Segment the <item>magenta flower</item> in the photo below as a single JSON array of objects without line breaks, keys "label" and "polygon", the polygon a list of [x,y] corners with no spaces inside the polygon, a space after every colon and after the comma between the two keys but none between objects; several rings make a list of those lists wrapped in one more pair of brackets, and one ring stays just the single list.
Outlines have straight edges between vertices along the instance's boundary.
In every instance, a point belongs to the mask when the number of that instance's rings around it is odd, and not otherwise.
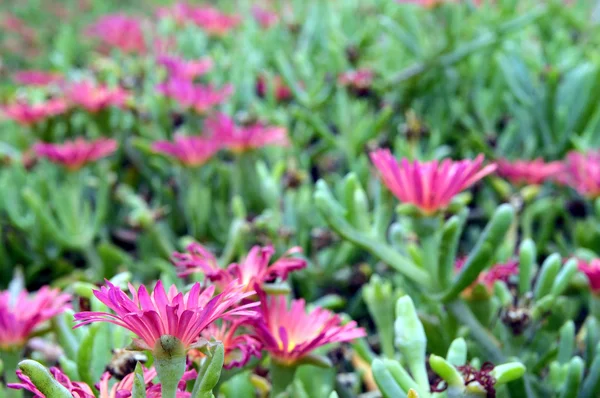
[{"label": "magenta flower", "polygon": [[241,18],[236,15],[228,15],[221,12],[217,9],[213,7],[197,7],[190,9],[189,19],[195,23],[200,28],[210,35],[223,36],[240,24]]},{"label": "magenta flower", "polygon": [[90,112],[95,113],[105,108],[113,106],[118,107],[123,107],[129,96],[127,91],[119,87],[113,88],[109,88],[103,85],[97,85],[88,81],[81,81],[70,86],[67,91],[67,98],[73,103],[84,108]]},{"label": "magenta flower", "polygon": [[554,178],[562,172],[563,166],[561,162],[545,162],[540,158],[531,161],[525,160],[518,160],[511,162],[503,159],[496,161],[498,175],[507,179],[515,184],[537,185],[541,184],[550,179]]},{"label": "magenta flower", "polygon": [[18,71],[13,74],[12,77],[15,82],[23,85],[34,86],[41,86],[39,87],[47,86],[51,84],[61,83],[63,79],[62,75],[55,73],[37,70],[25,70],[21,71]]},{"label": "magenta flower", "polygon": [[572,152],[568,153],[564,163],[563,173],[558,176],[558,181],[571,187],[584,196],[592,198],[600,197],[600,150],[594,150],[586,153]]},{"label": "magenta flower", "polygon": [[[271,81],[273,87],[275,99],[279,102],[290,100],[293,96],[291,89],[285,84],[280,76],[274,76]],[[269,86],[266,78],[262,75],[257,77],[256,86],[256,93],[259,97],[264,98],[268,92]]]},{"label": "magenta flower", "polygon": [[178,2],[169,7],[164,7],[158,8],[156,14],[159,19],[168,18],[173,19],[177,25],[182,25],[189,21],[189,17],[191,12],[191,6],[183,2]]},{"label": "magenta flower", "polygon": [[246,291],[259,290],[263,284],[273,281],[278,278],[282,280],[286,280],[290,272],[306,268],[306,260],[290,256],[302,251],[300,247],[294,247],[289,250],[280,258],[269,265],[275,251],[272,246],[261,247],[255,245],[241,262],[230,265],[225,269],[220,268],[213,254],[201,245],[197,243],[191,243],[187,248],[188,253],[173,253],[174,263],[180,271],[180,276],[186,276],[198,272],[205,274],[206,278],[215,283],[221,290],[236,280],[244,286]]},{"label": "magenta flower", "polygon": [[411,162],[403,158],[399,164],[388,149],[379,149],[370,154],[372,162],[379,171],[384,184],[401,202],[413,204],[427,214],[431,214],[448,206],[455,195],[466,189],[487,175],[495,171],[496,165],[492,164],[482,168],[483,155],[479,155],[475,160],[452,161],[447,159],[441,162],[436,161],[424,162],[415,161]]},{"label": "magenta flower", "polygon": [[288,146],[289,142],[286,129],[282,127],[271,127],[260,124],[256,124],[248,126],[237,126],[231,118],[224,114],[220,113],[205,121],[205,128],[208,134],[215,140],[232,151],[238,153],[270,145],[281,146]]},{"label": "magenta flower", "polygon": [[179,160],[184,165],[190,167],[196,167],[204,164],[218,152],[221,147],[220,143],[214,140],[210,140],[200,136],[189,136],[175,135],[174,142],[166,141],[157,141],[152,144],[152,149],[157,152],[163,153]]},{"label": "magenta flower", "polygon": [[364,69],[353,70],[347,71],[343,73],[338,77],[338,81],[340,85],[351,88],[357,90],[365,90],[370,88],[373,82],[374,74],[372,70],[364,68]]},{"label": "magenta flower", "polygon": [[[55,367],[50,368],[50,372],[55,379],[71,393],[74,398],[95,398],[94,393],[88,385],[82,382],[72,382],[67,375],[66,375],[59,369]],[[33,398],[51,398],[53,397],[48,397],[38,390],[29,377],[25,375],[19,370],[16,371],[18,377],[21,381],[21,383],[6,384],[8,388],[28,391],[33,394]]]},{"label": "magenta flower", "polygon": [[174,56],[163,55],[158,58],[157,63],[165,67],[171,77],[192,80],[196,77],[201,76],[205,74],[213,68],[213,61],[209,58],[204,58],[192,61],[185,60]]},{"label": "magenta flower", "polygon": [[68,108],[66,101],[62,99],[52,99],[35,105],[22,102],[18,102],[1,107],[0,110],[5,118],[13,120],[22,125],[26,125],[27,126],[35,124],[51,117],[64,113]]},{"label": "magenta flower", "polygon": [[86,33],[90,36],[95,37],[101,41],[102,43],[110,48],[117,48],[126,53],[144,53],[146,50],[146,46],[143,32],[141,26],[140,21],[135,18],[122,14],[112,14],[103,16],[93,24],[87,28]]},{"label": "magenta flower", "polygon": [[581,259],[578,259],[578,267],[579,271],[583,273],[587,277],[591,291],[595,294],[600,294],[600,259],[592,259],[589,263]]},{"label": "magenta flower", "polygon": [[279,22],[279,16],[274,12],[265,8],[256,5],[252,7],[252,14],[254,18],[262,28],[267,29]]},{"label": "magenta flower", "polygon": [[72,171],[77,170],[89,163],[108,156],[116,151],[118,146],[117,142],[112,139],[101,138],[93,141],[87,141],[82,138],[78,138],[72,141],[66,141],[61,144],[55,144],[39,142],[33,146],[33,151],[40,157],[44,157],[54,163],[60,164]]},{"label": "magenta flower", "polygon": [[255,330],[258,338],[274,360],[287,366],[292,365],[308,355],[317,348],[332,343],[349,341],[366,335],[364,329],[357,327],[356,322],[352,321],[342,326],[340,316],[318,307],[313,309],[310,313],[306,313],[304,300],[292,300],[289,310],[284,296],[276,295],[262,298],[262,317],[255,319]]},{"label": "magenta flower", "polygon": [[230,97],[233,92],[233,86],[229,85],[225,85],[222,89],[219,90],[210,85],[203,85],[195,84],[189,80],[179,77],[171,78],[166,82],[161,84],[157,87],[158,91],[165,96],[173,99],[185,108],[193,108],[197,113],[204,114],[211,108],[224,102]]},{"label": "magenta flower", "polygon": [[179,293],[174,284],[166,293],[161,281],[158,281],[152,295],[143,285],[137,290],[130,284],[129,289],[133,298],[129,298],[121,289],[106,281],[106,286],[101,287],[101,291],[94,291],[94,296],[116,313],[94,312],[83,312],[75,314],[75,320],[79,323],[74,327],[78,327],[95,322],[109,322],[130,330],[138,336],[134,341],[139,348],[153,350],[157,342],[163,336],[168,335],[177,338],[186,349],[192,348],[193,344],[197,341],[201,332],[213,322],[221,317],[246,316],[251,317],[257,314],[252,308],[259,304],[253,303],[238,305],[241,300],[254,294],[254,292],[244,292],[244,287],[233,283],[229,285],[219,294],[213,297],[214,291],[214,285],[202,291],[200,286],[197,282],[187,294]]},{"label": "magenta flower", "polygon": [[0,291],[0,349],[11,349],[24,346],[28,339],[38,326],[59,314],[70,308],[70,304],[71,296],[67,294],[62,294],[58,289],[54,289],[44,286],[37,293],[29,295],[26,291],[22,291],[16,296],[12,296],[10,291]]},{"label": "magenta flower", "polygon": [[[519,269],[519,262],[512,260],[506,263],[496,264],[490,268],[481,272],[473,285],[465,290],[465,294],[470,297],[473,287],[478,284],[481,284],[485,286],[488,292],[492,293],[494,284],[497,281],[501,281],[505,283],[508,283],[511,276],[518,275]],[[456,260],[455,267],[455,271],[460,271],[466,262],[466,258],[461,258]]]}]

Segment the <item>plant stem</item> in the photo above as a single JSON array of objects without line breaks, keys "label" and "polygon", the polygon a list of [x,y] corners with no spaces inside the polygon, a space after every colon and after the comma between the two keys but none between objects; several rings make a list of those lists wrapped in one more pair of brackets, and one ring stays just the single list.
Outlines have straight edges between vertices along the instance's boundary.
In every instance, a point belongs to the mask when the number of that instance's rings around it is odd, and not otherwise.
[{"label": "plant stem", "polygon": [[274,398],[285,392],[287,388],[291,385],[294,379],[295,374],[297,367],[293,365],[289,366],[281,364],[274,360],[271,360],[270,371],[271,381],[272,385],[271,390],[270,397]]},{"label": "plant stem", "polygon": [[8,383],[16,383],[19,381],[16,375],[18,364],[22,357],[22,350],[18,348],[13,350],[0,350],[0,359],[2,360],[4,372],[5,381]]}]

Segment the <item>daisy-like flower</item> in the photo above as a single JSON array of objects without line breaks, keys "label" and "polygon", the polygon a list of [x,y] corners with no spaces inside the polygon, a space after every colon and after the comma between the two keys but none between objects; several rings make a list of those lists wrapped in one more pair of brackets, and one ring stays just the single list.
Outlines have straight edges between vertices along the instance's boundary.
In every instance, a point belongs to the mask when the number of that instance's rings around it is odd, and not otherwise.
[{"label": "daisy-like flower", "polygon": [[60,164],[72,171],[77,170],[89,163],[108,156],[116,151],[118,146],[117,142],[112,139],[101,138],[93,141],[87,141],[82,138],[78,138],[72,141],[66,141],[61,144],[55,144],[39,142],[32,147],[37,156],[46,158],[54,163]]},{"label": "daisy-like flower", "polygon": [[253,17],[256,21],[262,28],[267,29],[279,22],[279,18],[278,14],[272,11],[262,7],[254,5],[256,6],[252,6],[252,13]]},{"label": "daisy-like flower", "polygon": [[307,314],[304,300],[293,300],[289,309],[285,297],[281,295],[276,295],[262,298],[262,317],[255,319],[255,330],[257,337],[262,343],[265,350],[269,352],[272,358],[279,363],[288,366],[293,365],[319,347],[332,343],[349,341],[366,336],[364,329],[357,327],[356,322],[352,321],[342,326],[340,316],[318,306]]},{"label": "daisy-like flower", "polygon": [[15,82],[19,84],[31,86],[37,86],[41,87],[50,85],[51,84],[61,83],[63,79],[62,75],[55,73],[37,70],[25,70],[21,71],[18,71],[13,74],[12,77]]},{"label": "daisy-like flower", "polygon": [[[275,99],[279,102],[283,102],[291,99],[293,95],[291,89],[285,84],[280,76],[274,76],[271,81],[274,91]],[[262,75],[257,77],[256,86],[256,93],[259,97],[264,98],[268,92],[269,86],[266,78]]]},{"label": "daisy-like flower", "polygon": [[374,74],[371,69],[362,68],[364,69],[353,70],[347,71],[343,73],[338,77],[338,81],[340,85],[354,89],[360,91],[367,90],[371,87],[373,80]]},{"label": "daisy-like flower", "polygon": [[517,160],[513,162],[503,159],[497,161],[497,174],[515,184],[533,185],[537,185],[556,177],[563,171],[563,164],[560,162],[545,162],[540,158],[531,161],[525,160]]},{"label": "daisy-like flower", "polygon": [[58,289],[51,289],[45,286],[35,293],[30,295],[23,289],[18,295],[13,296],[10,291],[0,291],[0,349],[11,349],[24,346],[37,327],[48,320],[70,308],[71,295],[61,293]]},{"label": "daisy-like flower", "polygon": [[192,80],[196,77],[201,76],[205,74],[213,68],[213,61],[209,58],[203,58],[191,61],[182,59],[178,57],[166,55],[162,55],[158,57],[157,63],[165,67],[171,77],[178,78],[182,78]]},{"label": "daisy-like flower", "polygon": [[180,161],[183,165],[190,167],[196,167],[204,164],[220,150],[221,146],[217,141],[208,139],[200,136],[191,136],[175,135],[174,142],[168,141],[157,141],[153,143],[152,148],[155,152],[160,152],[175,158]]},{"label": "daisy-like flower", "polygon": [[197,7],[190,9],[189,19],[208,34],[216,36],[223,36],[238,26],[242,19],[236,15],[229,15],[225,14],[213,7]]},{"label": "daisy-like flower", "polygon": [[[81,382],[72,382],[66,374],[56,367],[52,367],[50,370],[51,375],[72,394],[73,398],[96,398],[90,387],[86,384]],[[29,377],[24,374],[19,370],[16,371],[17,375],[21,382],[21,383],[6,384],[8,388],[28,391],[33,394],[33,398],[51,398],[53,397],[48,397],[38,390]]]},{"label": "daisy-like flower", "polygon": [[124,14],[112,14],[103,16],[93,24],[87,28],[86,33],[90,36],[95,37],[101,41],[104,45],[110,48],[117,48],[126,53],[144,53],[146,50],[146,46],[143,31],[139,20],[133,17],[128,16]]},{"label": "daisy-like flower", "polygon": [[250,317],[257,316],[253,309],[258,303],[238,304],[241,300],[254,294],[254,292],[245,292],[244,287],[234,282],[226,287],[221,293],[213,297],[215,288],[212,286],[202,290],[199,283],[194,284],[191,290],[185,294],[178,292],[175,284],[166,292],[161,281],[157,282],[153,292],[149,294],[145,286],[141,286],[137,291],[131,284],[129,288],[132,298],[128,297],[121,289],[107,281],[100,291],[94,291],[94,295],[115,313],[97,312],[82,312],[75,314],[75,320],[79,323],[74,327],[78,327],[95,322],[107,322],[115,324],[131,331],[140,338],[134,340],[137,347],[142,349],[153,350],[163,336],[175,337],[187,351],[198,340],[200,333],[214,321],[223,317],[243,316]]},{"label": "daisy-like flower", "polygon": [[370,155],[371,159],[378,170],[385,185],[401,202],[413,204],[427,214],[432,214],[448,206],[455,195],[466,189],[487,175],[495,171],[496,165],[492,164],[482,167],[484,159],[483,155],[479,155],[475,160],[468,160],[454,161],[447,159],[441,162],[435,161],[426,162],[412,161],[403,158],[399,163],[387,148],[374,151]]},{"label": "daisy-like flower", "polygon": [[[519,274],[519,262],[512,260],[506,263],[496,264],[490,268],[481,272],[473,285],[465,290],[465,295],[470,296],[474,287],[478,284],[481,284],[485,286],[488,292],[492,292],[495,281],[501,281],[507,284],[511,276]],[[455,267],[455,271],[460,271],[466,262],[466,258],[460,258],[456,260]]]},{"label": "daisy-like flower", "polygon": [[589,282],[590,288],[594,294],[600,294],[600,259],[594,259],[589,262],[587,262],[581,259],[578,259],[578,267],[579,271],[583,273],[587,278]]},{"label": "daisy-like flower", "polygon": [[219,113],[205,121],[205,128],[207,133],[215,140],[221,143],[225,147],[234,152],[239,153],[259,148],[270,145],[279,146],[288,146],[289,142],[286,129],[282,127],[276,127],[264,126],[261,124],[255,124],[248,126],[237,126],[231,118],[225,114]]},{"label": "daisy-like flower", "polygon": [[173,99],[185,108],[192,108],[198,113],[203,114],[213,107],[225,102],[229,98],[233,92],[233,86],[227,85],[220,89],[216,89],[210,85],[203,85],[195,84],[189,80],[178,77],[174,77],[163,83],[158,86],[157,90],[165,96]]},{"label": "daisy-like flower", "polygon": [[123,107],[129,96],[128,92],[120,87],[112,88],[102,85],[97,85],[88,81],[82,81],[73,84],[68,88],[66,93],[68,100],[77,105],[82,107],[90,112],[95,113],[105,108],[113,106],[116,107]]},{"label": "daisy-like flower", "polygon": [[[242,330],[244,326],[249,326],[251,319],[246,318],[242,318],[234,321],[223,320],[220,326],[212,324],[202,332],[201,336],[208,341],[217,341],[223,343],[225,355],[224,368],[229,369],[236,367],[244,367],[253,356],[259,358],[261,357],[262,344],[253,336],[246,331]],[[193,350],[188,354],[192,359],[205,357],[199,350]]]},{"label": "daisy-like flower", "polygon": [[1,107],[0,110],[5,118],[13,120],[22,125],[29,126],[40,122],[51,117],[64,113],[68,109],[68,105],[66,101],[62,99],[53,99],[40,103],[34,104],[30,104],[23,102],[18,102]]},{"label": "daisy-like flower", "polygon": [[563,173],[558,177],[558,181],[571,187],[584,196],[591,198],[595,198],[600,197],[600,150],[594,150],[586,153],[572,152],[568,153],[564,163]]},{"label": "daisy-like flower", "polygon": [[180,271],[180,276],[185,276],[198,272],[205,274],[206,278],[215,283],[221,290],[236,280],[244,286],[246,291],[259,290],[263,284],[273,281],[278,278],[285,281],[291,272],[302,269],[306,267],[306,260],[290,256],[302,251],[300,247],[294,247],[289,250],[280,258],[269,264],[276,250],[271,246],[262,247],[258,246],[252,247],[247,256],[238,263],[231,264],[226,269],[220,268],[214,255],[200,244],[194,242],[187,246],[187,253],[173,253],[173,262]]}]

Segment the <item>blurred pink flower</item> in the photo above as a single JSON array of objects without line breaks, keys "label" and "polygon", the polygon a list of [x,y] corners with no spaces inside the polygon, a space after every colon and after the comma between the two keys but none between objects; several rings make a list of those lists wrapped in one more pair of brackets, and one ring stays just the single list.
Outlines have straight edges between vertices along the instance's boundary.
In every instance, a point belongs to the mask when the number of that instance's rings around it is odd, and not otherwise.
[{"label": "blurred pink flower", "polygon": [[234,15],[228,15],[223,13],[214,7],[207,6],[203,6],[189,9],[189,19],[195,23],[200,28],[210,35],[222,36],[238,26],[241,21],[241,17]]},{"label": "blurred pink flower", "polygon": [[371,87],[374,75],[373,70],[364,68],[363,69],[353,70],[347,71],[341,74],[338,78],[338,82],[343,86],[349,87],[356,90],[365,90]]},{"label": "blurred pink flower", "polygon": [[211,117],[205,121],[205,129],[208,135],[213,139],[219,142],[225,147],[232,151],[237,153],[255,149],[270,145],[285,147],[289,145],[289,141],[285,127],[277,127],[263,126],[261,123],[248,126],[237,126],[231,118],[224,114],[220,113]]},{"label": "blurred pink flower", "polygon": [[503,159],[497,160],[497,174],[515,184],[522,184],[537,185],[554,178],[562,172],[564,165],[560,162],[545,162],[540,158],[533,160],[522,160],[510,161]]},{"label": "blurred pink flower", "polygon": [[290,272],[306,268],[306,260],[290,256],[302,252],[301,247],[293,247],[270,265],[271,260],[276,250],[271,246],[261,247],[253,246],[247,256],[238,263],[230,264],[226,269],[220,268],[213,254],[201,245],[194,242],[187,246],[187,253],[173,253],[174,263],[180,272],[180,276],[185,276],[195,273],[203,273],[206,278],[215,283],[221,289],[236,280],[245,287],[245,291],[259,290],[263,284],[273,281],[278,278],[282,280],[286,280]]},{"label": "blurred pink flower", "polygon": [[352,321],[342,326],[340,316],[322,308],[318,307],[306,314],[305,300],[292,300],[289,310],[286,301],[286,297],[281,294],[262,298],[262,316],[254,321],[257,338],[262,342],[265,350],[269,352],[274,361],[287,365],[292,365],[319,347],[332,343],[349,341],[366,336],[364,329],[358,328],[356,322]]},{"label": "blurred pink flower", "polygon": [[152,144],[152,149],[156,152],[164,153],[179,160],[184,166],[194,167],[202,165],[215,155],[221,148],[220,142],[199,136],[189,136],[175,135],[174,142],[168,141],[157,141]]},{"label": "blurred pink flower", "polygon": [[10,291],[0,291],[0,349],[12,349],[24,346],[28,339],[38,326],[57,315],[70,308],[69,302],[71,299],[71,295],[61,293],[58,289],[54,289],[44,286],[37,292],[30,295],[24,290],[20,291],[17,296],[13,296]]},{"label": "blurred pink flower", "polygon": [[53,99],[40,103],[34,104],[30,104],[23,102],[17,102],[1,107],[0,110],[5,118],[13,120],[22,125],[32,125],[54,116],[64,113],[68,108],[67,102],[62,99]]},{"label": "blurred pink flower", "polygon": [[210,85],[203,85],[195,84],[189,80],[178,77],[174,77],[161,84],[157,87],[158,91],[165,96],[173,99],[179,103],[183,108],[193,108],[196,112],[201,114],[206,113],[209,109],[226,101],[233,94],[233,86],[227,85],[220,89],[216,89]]},{"label": "blurred pink flower", "polygon": [[254,294],[254,292],[244,292],[244,287],[233,283],[229,285],[219,294],[213,297],[214,291],[214,286],[201,290],[200,284],[196,283],[187,294],[180,293],[173,284],[167,293],[159,280],[150,296],[145,286],[141,286],[137,291],[130,283],[129,290],[133,298],[129,298],[121,289],[106,281],[106,286],[101,287],[101,291],[94,291],[94,295],[116,314],[101,312],[82,312],[75,314],[75,320],[79,323],[74,327],[78,327],[95,322],[109,322],[127,329],[136,334],[140,338],[133,340],[140,349],[153,350],[156,344],[162,336],[169,335],[179,339],[184,347],[188,350],[197,341],[200,334],[206,327],[219,318],[237,316],[255,316],[256,312],[251,309],[258,304],[250,303],[239,305],[239,301]]},{"label": "blurred pink flower", "polygon": [[[94,393],[88,385],[82,382],[72,382],[67,375],[66,375],[59,369],[53,366],[50,370],[51,375],[63,386],[72,394],[73,398],[95,398]],[[17,375],[21,382],[21,383],[6,384],[8,388],[28,391],[33,394],[33,398],[51,398],[53,397],[48,397],[38,390],[29,377],[25,375],[19,370],[16,371]]]},{"label": "blurred pink flower", "polygon": [[104,85],[98,85],[88,81],[83,81],[71,84],[66,93],[68,100],[77,105],[82,107],[90,112],[94,113],[111,106],[119,107],[123,107],[129,96],[128,92],[120,87],[110,88]]},{"label": "blurred pink flower", "polygon": [[589,282],[590,288],[594,294],[600,294],[600,259],[592,259],[589,263],[581,259],[578,259],[578,267],[579,271],[586,275]]},{"label": "blurred pink flower", "polygon": [[561,183],[570,186],[584,196],[592,198],[600,197],[600,150],[593,150],[585,153],[581,153],[573,151],[569,153],[564,161],[564,166],[563,173],[558,176],[557,180]]},{"label": "blurred pink flower", "polygon": [[496,165],[492,164],[482,167],[484,159],[483,155],[479,155],[475,160],[468,160],[454,161],[447,159],[441,162],[435,161],[426,162],[412,161],[403,158],[399,164],[388,149],[379,149],[370,154],[371,159],[378,170],[385,185],[401,202],[413,204],[427,214],[431,214],[448,206],[455,195],[466,189],[487,175],[495,171]]},{"label": "blurred pink flower", "polygon": [[162,7],[158,8],[156,14],[159,19],[168,18],[173,19],[177,25],[182,25],[191,19],[189,18],[192,7],[186,3],[182,2],[178,2],[168,7]]},{"label": "blurred pink flower", "polygon": [[66,141],[61,144],[56,144],[39,142],[34,145],[33,149],[37,156],[46,158],[54,163],[60,164],[70,170],[77,170],[89,163],[108,156],[116,151],[118,146],[117,142],[112,139],[101,138],[93,141],[87,141],[81,137],[71,141]]},{"label": "blurred pink flower", "polygon": [[252,6],[252,14],[255,20],[259,23],[262,28],[267,29],[279,22],[279,18],[278,14],[266,8],[261,7],[256,5]]},{"label": "blurred pink flower", "polygon": [[146,46],[143,32],[139,20],[133,17],[128,16],[124,14],[109,14],[101,17],[93,24],[87,28],[86,33],[90,36],[98,38],[104,44],[112,48],[117,48],[126,53],[144,53],[146,50]]},{"label": "blurred pink flower", "polygon": [[45,86],[56,83],[61,83],[63,80],[63,76],[57,73],[55,73],[37,70],[22,70],[14,73],[12,77],[15,82],[23,85],[34,86]]},{"label": "blurred pink flower", "polygon": [[272,88],[268,85],[270,83],[274,92],[275,99],[279,102],[290,100],[293,96],[291,89],[285,84],[280,76],[274,76],[269,83],[264,75],[259,75],[256,82],[256,93],[259,97],[264,98],[267,94],[268,90]]},{"label": "blurred pink flower", "polygon": [[[501,281],[505,283],[508,283],[510,277],[514,275],[518,275],[519,269],[519,262],[511,260],[505,263],[496,264],[490,268],[481,272],[471,288],[467,288],[469,295],[473,286],[479,283],[485,286],[489,292],[491,292],[496,281]],[[460,258],[456,260],[455,267],[455,271],[460,271],[466,262],[466,258]]]},{"label": "blurred pink flower", "polygon": [[175,78],[182,78],[192,80],[196,77],[201,76],[205,74],[213,68],[213,61],[209,58],[203,58],[191,61],[174,56],[162,55],[157,59],[158,64],[164,66],[168,72],[170,77]]}]

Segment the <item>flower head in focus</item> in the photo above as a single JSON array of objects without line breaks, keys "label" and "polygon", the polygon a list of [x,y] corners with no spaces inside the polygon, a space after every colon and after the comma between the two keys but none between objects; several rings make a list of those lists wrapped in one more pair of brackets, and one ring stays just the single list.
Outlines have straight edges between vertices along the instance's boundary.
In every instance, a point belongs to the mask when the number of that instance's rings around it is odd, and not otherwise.
[{"label": "flower head in focus", "polygon": [[61,144],[55,144],[39,142],[32,147],[37,156],[46,158],[52,162],[60,164],[70,170],[77,170],[89,163],[108,156],[116,151],[118,146],[117,142],[112,139],[101,138],[93,141],[87,141],[82,138],[78,138],[72,141],[66,141]]},{"label": "flower head in focus", "polygon": [[235,281],[243,285],[246,291],[259,290],[263,284],[273,281],[278,278],[282,280],[286,280],[290,272],[306,268],[306,260],[290,255],[301,252],[301,248],[295,247],[289,250],[280,258],[269,264],[276,250],[271,246],[262,247],[258,246],[252,247],[247,256],[238,263],[231,264],[226,269],[220,268],[214,256],[205,248],[197,243],[191,243],[187,249],[187,253],[174,253],[173,257],[175,265],[180,271],[180,276],[184,276],[199,272],[205,274],[206,278],[215,283],[221,289]]},{"label": "flower head in focus", "polygon": [[178,159],[183,165],[191,167],[196,167],[204,164],[218,152],[221,148],[220,143],[215,140],[208,139],[200,136],[189,136],[175,135],[174,142],[168,141],[157,141],[153,143],[152,148],[155,152],[159,152]]},{"label": "flower head in focus", "polygon": [[280,294],[262,298],[262,317],[255,319],[255,329],[257,337],[275,361],[287,365],[291,365],[298,362],[319,347],[332,343],[349,341],[366,336],[364,329],[357,327],[356,322],[352,321],[342,326],[340,316],[318,307],[307,313],[304,300],[292,300],[289,309],[285,297]]},{"label": "flower head in focus", "polygon": [[588,262],[578,258],[578,267],[579,271],[583,273],[587,278],[589,282],[590,288],[594,294],[600,294],[600,259],[593,259]]},{"label": "flower head in focus", "polygon": [[277,146],[288,146],[289,142],[286,129],[282,127],[271,127],[260,124],[256,124],[248,126],[237,126],[231,118],[223,113],[220,113],[206,120],[205,127],[207,134],[227,148],[232,151],[238,153],[259,148],[270,145]]},{"label": "flower head in focus", "polygon": [[198,113],[203,114],[213,107],[223,103],[230,97],[233,92],[233,86],[227,85],[220,89],[216,89],[210,85],[204,85],[194,84],[191,80],[178,77],[174,77],[157,86],[158,91],[165,96],[171,98],[180,104],[183,108],[192,108]]},{"label": "flower head in focus", "polygon": [[170,77],[187,79],[192,80],[196,77],[201,76],[205,74],[213,68],[213,62],[209,57],[191,61],[182,59],[178,57],[166,55],[162,55],[158,57],[157,63],[165,67],[168,72]]},{"label": "flower head in focus", "polygon": [[189,9],[189,19],[208,34],[216,36],[223,36],[238,26],[242,19],[236,15],[229,15],[225,14],[213,7],[202,6]]},{"label": "flower head in focus", "polygon": [[594,198],[600,197],[600,150],[595,150],[583,153],[573,151],[569,153],[564,161],[564,166],[562,174],[558,176],[557,181],[573,188],[583,196]]},{"label": "flower head in focus", "polygon": [[57,73],[48,72],[39,70],[23,70],[15,72],[12,76],[13,79],[16,83],[29,86],[41,86],[39,87],[47,86],[51,84],[61,83],[63,80],[63,76]]},{"label": "flower head in focus", "polygon": [[73,103],[89,111],[94,113],[111,106],[118,107],[123,107],[129,96],[128,92],[122,88],[118,87],[114,88],[109,88],[103,85],[97,85],[88,81],[83,81],[72,84],[67,90],[67,98]]},{"label": "flower head in focus", "polygon": [[164,288],[162,282],[158,281],[151,295],[144,285],[137,290],[130,284],[129,288],[132,298],[128,297],[122,290],[106,280],[106,285],[98,291],[94,291],[94,295],[115,313],[85,311],[75,314],[75,320],[79,323],[74,327],[78,327],[95,322],[109,322],[129,330],[136,334],[139,338],[134,340],[137,347],[142,349],[153,350],[163,336],[175,337],[186,350],[192,347],[203,330],[216,320],[223,317],[244,316],[252,317],[257,314],[251,309],[257,305],[253,303],[238,305],[240,301],[255,293],[244,291],[244,287],[234,283],[225,287],[222,292],[214,297],[214,285],[202,291],[199,283],[194,284],[191,290],[183,295],[173,284],[167,293]]},{"label": "flower head in focus", "polygon": [[[50,370],[51,375],[63,386],[72,394],[73,398],[96,398],[90,387],[86,384],[81,382],[72,382],[66,374],[56,367],[52,367]],[[46,397],[33,383],[29,377],[24,374],[19,370],[17,370],[17,375],[21,382],[17,383],[7,384],[8,388],[28,391],[33,394],[33,398],[52,398],[50,397]]]},{"label": "flower head in focus", "polygon": [[482,154],[474,160],[466,160],[454,161],[447,159],[441,162],[435,161],[426,162],[412,161],[403,158],[399,163],[387,148],[374,151],[370,155],[371,159],[378,170],[385,185],[401,202],[413,204],[427,214],[431,214],[448,206],[455,195],[466,189],[487,175],[495,171],[496,165],[492,164],[482,167],[484,159]]},{"label": "flower head in focus", "polygon": [[0,348],[5,349],[10,349],[23,346],[31,335],[39,325],[70,308],[71,295],[62,293],[57,289],[52,289],[46,286],[35,293],[31,294],[23,290],[14,296],[10,291],[0,291]]},{"label": "flower head in focus", "polygon": [[563,166],[561,162],[545,162],[540,158],[531,161],[523,160],[517,160],[512,162],[502,159],[497,161],[497,174],[516,184],[537,185],[557,176],[562,172]]},{"label": "flower head in focus", "polygon": [[22,102],[17,102],[1,107],[0,110],[5,118],[13,120],[22,125],[32,125],[54,116],[64,113],[68,109],[68,105],[65,100],[56,98],[41,103],[33,104]]},{"label": "flower head in focus", "polygon": [[143,31],[139,20],[133,17],[128,16],[124,14],[113,14],[103,16],[92,25],[88,27],[86,31],[87,35],[97,38],[106,46],[110,48],[117,48],[126,53],[144,53],[146,50],[146,46]]},{"label": "flower head in focus", "polygon": [[279,18],[278,14],[268,9],[255,5],[251,9],[253,17],[258,23],[262,28],[267,29],[273,26],[279,22]]},{"label": "flower head in focus", "polygon": [[280,76],[275,76],[269,80],[263,75],[259,75],[256,82],[256,94],[263,99],[266,95],[271,84],[274,92],[275,99],[279,102],[290,100],[293,96],[291,89],[285,84]]}]

